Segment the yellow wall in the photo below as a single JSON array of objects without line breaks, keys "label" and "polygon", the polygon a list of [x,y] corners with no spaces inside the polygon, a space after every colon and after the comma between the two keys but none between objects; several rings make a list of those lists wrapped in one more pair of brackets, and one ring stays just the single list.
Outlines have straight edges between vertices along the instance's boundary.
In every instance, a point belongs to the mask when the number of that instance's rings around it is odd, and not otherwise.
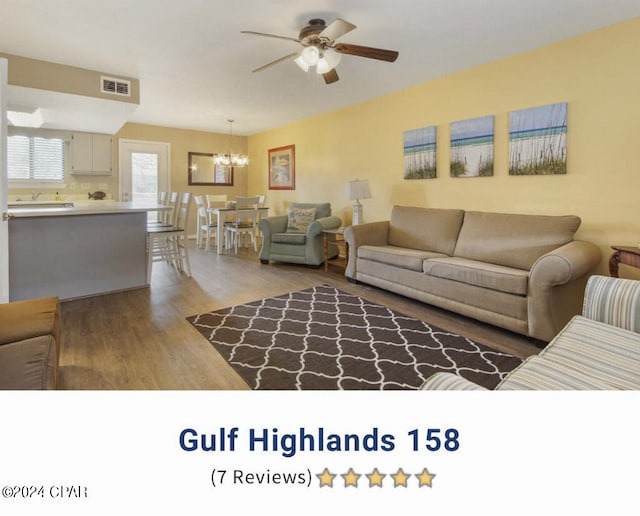
[{"label": "yellow wall", "polygon": [[[640,69],[637,59],[640,42],[640,18],[426,83],[361,104],[249,137],[248,148],[251,161],[247,186],[250,194],[266,193],[273,213],[283,213],[291,201],[331,201],[334,213],[349,225],[351,217],[350,203],[344,194],[346,180],[368,178],[374,198],[363,201],[365,222],[388,218],[393,204],[537,214],[577,214],[583,221],[576,238],[593,241],[603,249],[603,261],[597,272],[605,273],[611,245],[640,245],[640,223],[637,216],[640,188],[637,151],[640,132]],[[510,111],[548,104],[568,101],[568,174],[555,176],[508,176],[508,117]],[[494,177],[454,178],[449,176],[449,123],[486,115],[495,115]],[[437,125],[438,178],[429,180],[403,180],[403,131],[432,125]],[[267,149],[294,144],[296,153],[296,191],[268,191],[267,168]],[[635,271],[625,271],[625,275],[640,277]]]}]

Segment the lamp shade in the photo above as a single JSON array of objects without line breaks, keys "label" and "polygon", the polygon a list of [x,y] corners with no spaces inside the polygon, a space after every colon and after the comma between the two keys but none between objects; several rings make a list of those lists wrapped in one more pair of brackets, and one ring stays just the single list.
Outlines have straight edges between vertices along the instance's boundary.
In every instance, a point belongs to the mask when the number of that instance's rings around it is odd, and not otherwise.
[{"label": "lamp shade", "polygon": [[341,59],[342,55],[331,48],[328,48],[324,50],[321,58],[318,61],[316,67],[316,72],[319,74],[325,74],[338,65]]},{"label": "lamp shade", "polygon": [[308,72],[309,68],[309,66],[304,60],[300,54],[294,61],[304,72]]},{"label": "lamp shade", "polygon": [[304,49],[301,53],[301,57],[304,62],[309,66],[315,66],[320,58],[320,52],[316,46],[311,45],[304,48]]},{"label": "lamp shade", "polygon": [[369,185],[368,180],[357,180],[348,181],[346,189],[346,196],[348,200],[368,199],[372,197]]}]

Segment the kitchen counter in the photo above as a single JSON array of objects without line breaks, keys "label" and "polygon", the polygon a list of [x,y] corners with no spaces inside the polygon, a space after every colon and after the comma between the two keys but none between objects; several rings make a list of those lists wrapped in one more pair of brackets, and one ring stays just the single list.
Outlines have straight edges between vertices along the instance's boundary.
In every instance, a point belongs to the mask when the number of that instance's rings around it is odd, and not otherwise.
[{"label": "kitchen counter", "polygon": [[74,201],[73,207],[57,206],[51,207],[52,202],[44,201],[40,204],[25,200],[25,206],[16,208],[14,202],[9,210],[9,295],[11,301],[40,297],[55,296],[65,300],[126,290],[147,287],[146,230],[148,212],[167,209],[157,204],[127,203],[112,201]]},{"label": "kitchen counter", "polygon": [[166,209],[166,207],[153,203],[129,202],[123,202],[103,200],[97,200],[95,201],[21,201],[8,203],[8,212],[15,217],[49,217],[102,214],[125,213],[146,212]]}]

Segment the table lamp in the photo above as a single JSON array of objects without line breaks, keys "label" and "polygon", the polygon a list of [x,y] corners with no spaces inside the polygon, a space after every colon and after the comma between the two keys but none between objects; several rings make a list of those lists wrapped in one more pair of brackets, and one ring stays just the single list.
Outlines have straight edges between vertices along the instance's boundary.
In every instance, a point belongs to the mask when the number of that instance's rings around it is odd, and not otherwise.
[{"label": "table lamp", "polygon": [[369,185],[367,180],[357,180],[348,181],[346,191],[346,196],[348,200],[354,201],[353,208],[352,224],[357,225],[363,222],[363,208],[360,199],[368,199],[372,197]]}]

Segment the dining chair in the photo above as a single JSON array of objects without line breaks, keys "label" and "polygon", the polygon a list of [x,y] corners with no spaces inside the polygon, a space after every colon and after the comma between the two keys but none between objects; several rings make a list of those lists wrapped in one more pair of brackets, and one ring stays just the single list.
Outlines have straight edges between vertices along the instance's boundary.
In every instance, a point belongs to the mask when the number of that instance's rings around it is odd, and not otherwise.
[{"label": "dining chair", "polygon": [[191,193],[179,193],[176,208],[175,222],[170,225],[155,225],[147,228],[147,282],[150,282],[153,263],[162,261],[166,261],[174,266],[181,272],[186,272],[187,276],[191,278],[191,272],[187,242],[188,236],[187,232],[191,201]]},{"label": "dining chair", "polygon": [[193,197],[195,205],[197,209],[197,230],[196,245],[199,249],[204,247],[206,253],[208,252],[211,240],[217,227],[217,221],[215,215],[207,211],[208,203],[205,205],[205,197],[201,195]]},{"label": "dining chair", "polygon": [[[207,194],[206,197],[207,213],[209,217],[209,224],[211,224],[213,228],[217,228],[220,222],[218,215],[214,212],[212,210],[216,209],[227,208],[228,202],[228,198],[226,194]],[[224,231],[222,229],[222,242],[224,242],[226,236]],[[217,239],[217,231],[212,233]]]},{"label": "dining chair", "polygon": [[225,232],[227,235],[227,248],[234,247],[236,254],[238,251],[239,242],[242,236],[248,235],[255,251],[257,251],[257,246],[256,231],[260,212],[259,209],[259,196],[252,197],[237,197],[235,203],[235,215],[232,220],[225,227]]},{"label": "dining chair", "polygon": [[221,202],[226,203],[228,200],[228,196],[225,194],[210,194],[206,195],[206,200],[209,207],[211,207],[209,203],[219,203]]},{"label": "dining chair", "polygon": [[[256,239],[261,238],[261,233],[259,229],[258,224],[260,219],[263,215],[263,214],[262,210],[258,213],[258,217],[255,226],[255,237]],[[259,195],[258,198],[258,207],[260,208],[264,208],[265,206],[266,199],[266,195]]]}]

